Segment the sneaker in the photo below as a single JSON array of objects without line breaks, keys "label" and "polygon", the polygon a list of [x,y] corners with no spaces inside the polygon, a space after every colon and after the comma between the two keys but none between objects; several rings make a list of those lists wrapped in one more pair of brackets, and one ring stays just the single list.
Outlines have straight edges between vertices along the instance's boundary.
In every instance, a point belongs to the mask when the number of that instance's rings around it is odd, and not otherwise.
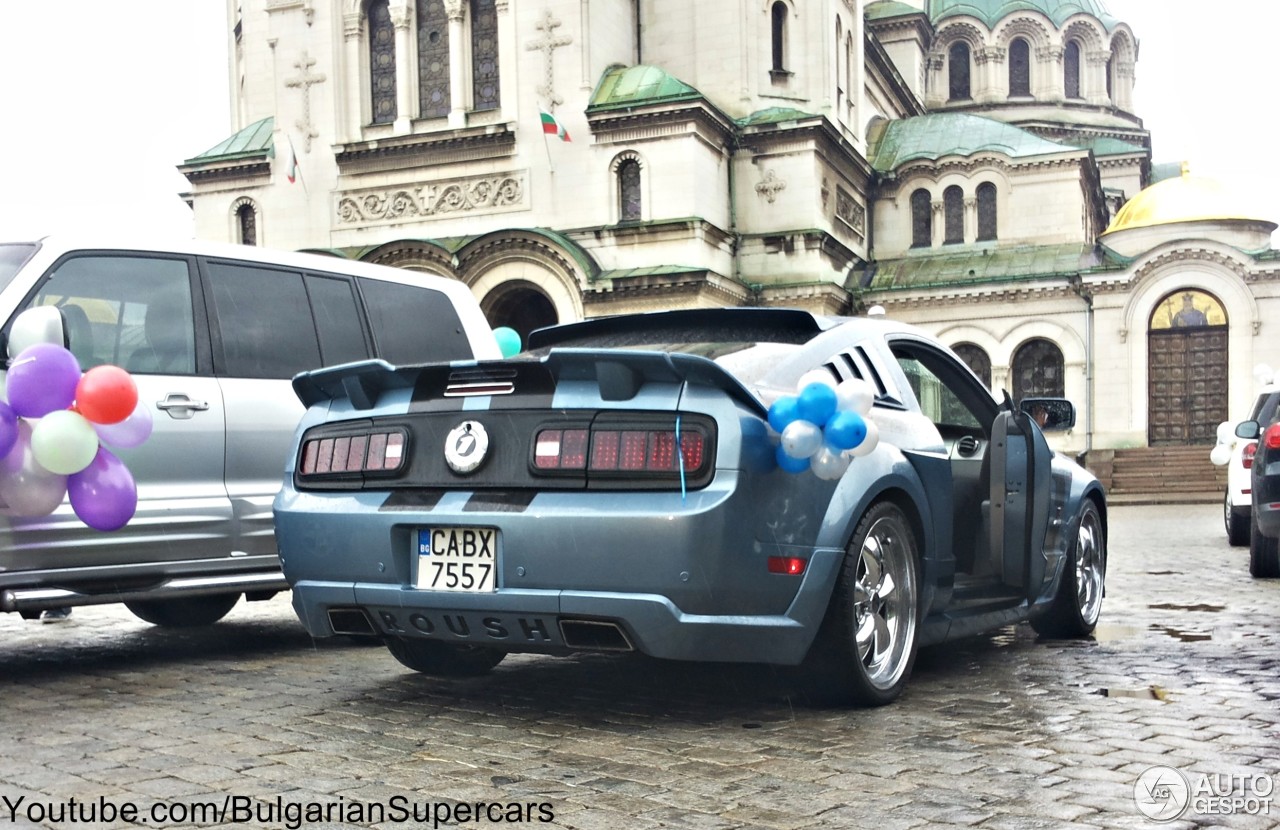
[{"label": "sneaker", "polygon": [[41,613],[40,618],[43,623],[59,622],[67,620],[73,611],[70,607],[63,607],[61,608],[53,608],[45,610]]}]

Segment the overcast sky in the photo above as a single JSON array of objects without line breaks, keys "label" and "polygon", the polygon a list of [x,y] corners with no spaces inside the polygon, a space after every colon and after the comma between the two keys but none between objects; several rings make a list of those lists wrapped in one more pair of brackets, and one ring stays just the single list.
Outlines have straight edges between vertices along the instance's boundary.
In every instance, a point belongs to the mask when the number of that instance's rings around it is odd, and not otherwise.
[{"label": "overcast sky", "polygon": [[[53,230],[130,227],[191,237],[191,213],[177,196],[189,186],[175,166],[215,145],[231,134],[224,0],[133,0],[126,4],[86,0],[0,0],[0,239],[30,238]],[[1112,14],[1131,25],[1140,41],[1134,107],[1152,132],[1155,162],[1190,161],[1193,173],[1213,177],[1239,193],[1245,207],[1266,219],[1280,221],[1280,179],[1274,163],[1271,53],[1280,23],[1280,4],[1271,0],[1104,0]]]}]

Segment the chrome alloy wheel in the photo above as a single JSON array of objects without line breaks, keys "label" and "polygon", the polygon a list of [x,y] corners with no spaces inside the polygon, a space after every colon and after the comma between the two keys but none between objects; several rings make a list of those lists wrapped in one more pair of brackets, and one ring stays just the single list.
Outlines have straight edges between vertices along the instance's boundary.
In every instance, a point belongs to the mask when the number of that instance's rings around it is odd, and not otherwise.
[{"label": "chrome alloy wheel", "polygon": [[1083,512],[1077,536],[1075,563],[1075,581],[1077,592],[1077,606],[1082,621],[1090,627],[1098,621],[1102,599],[1106,565],[1106,554],[1099,514],[1094,509]]},{"label": "chrome alloy wheel", "polygon": [[867,533],[860,549],[855,573],[853,621],[857,653],[869,682],[878,689],[888,689],[898,682],[909,665],[918,612],[914,567],[906,540],[909,532],[898,515],[890,514],[877,519]]}]

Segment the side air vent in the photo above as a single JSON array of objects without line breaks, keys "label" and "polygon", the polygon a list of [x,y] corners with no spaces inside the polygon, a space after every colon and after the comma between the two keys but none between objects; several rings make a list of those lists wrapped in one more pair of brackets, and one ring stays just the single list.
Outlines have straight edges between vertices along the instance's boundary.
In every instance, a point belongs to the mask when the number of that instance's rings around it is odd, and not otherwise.
[{"label": "side air vent", "polygon": [[972,436],[966,435],[961,438],[957,444],[957,453],[962,457],[968,458],[974,455],[979,449],[979,440]]}]

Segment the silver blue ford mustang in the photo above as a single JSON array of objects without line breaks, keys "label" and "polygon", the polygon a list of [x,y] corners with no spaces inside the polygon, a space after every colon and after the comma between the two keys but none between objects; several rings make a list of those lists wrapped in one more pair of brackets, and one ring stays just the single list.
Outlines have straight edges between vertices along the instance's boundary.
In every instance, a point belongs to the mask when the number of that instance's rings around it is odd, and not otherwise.
[{"label": "silver blue ford mustang", "polygon": [[[429,675],[472,675],[487,672],[511,652],[638,651],[658,658],[786,664],[817,694],[867,705],[885,704],[901,694],[919,647],[1026,620],[1045,636],[1086,636],[1099,617],[1106,565],[1106,509],[1103,489],[1086,470],[1050,450],[1037,422],[1048,412],[1073,424],[1074,410],[1066,400],[1040,399],[1035,419],[1007,400],[1000,403],[952,352],[918,329],[877,318],[831,318],[785,309],[711,309],[605,318],[536,331],[523,353],[507,360],[396,367],[373,360],[298,375],[293,388],[308,407],[275,509],[278,542],[295,609],[312,636],[365,635],[381,638],[401,664]],[[864,419],[880,439],[869,452],[844,452],[844,473],[824,476],[779,461],[779,435],[769,425],[774,404],[814,377],[868,384],[875,399]]]}]

